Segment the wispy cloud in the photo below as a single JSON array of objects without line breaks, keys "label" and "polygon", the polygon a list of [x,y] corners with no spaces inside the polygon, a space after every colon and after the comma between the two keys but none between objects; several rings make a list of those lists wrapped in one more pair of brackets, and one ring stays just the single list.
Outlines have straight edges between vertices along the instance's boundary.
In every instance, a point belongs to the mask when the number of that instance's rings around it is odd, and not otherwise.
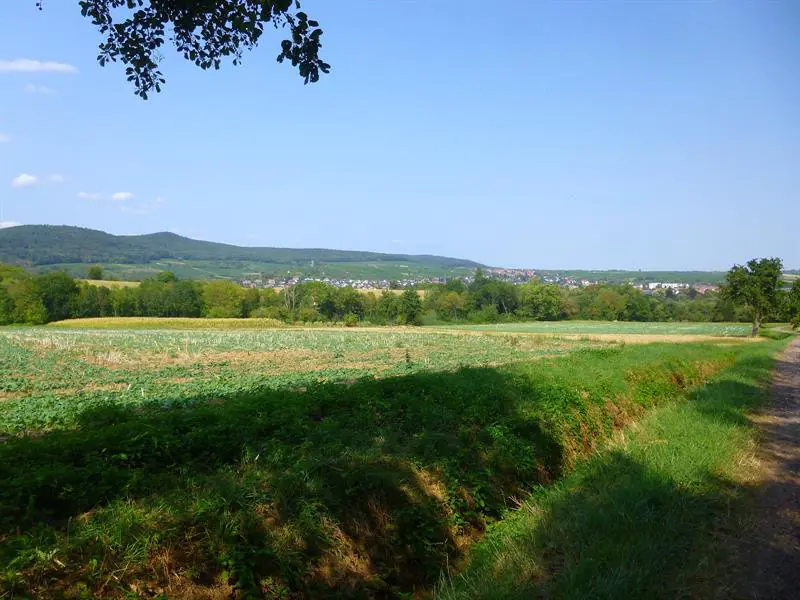
[{"label": "wispy cloud", "polygon": [[12,179],[11,186],[15,188],[23,188],[44,185],[57,185],[63,183],[65,180],[64,176],[57,174],[53,174],[46,177],[41,177],[27,173],[23,173]]},{"label": "wispy cloud", "polygon": [[18,226],[22,224],[21,223],[14,221],[0,221],[0,229]]},{"label": "wispy cloud", "polygon": [[111,200],[120,202],[123,201],[131,200],[135,198],[135,194],[128,192],[117,192],[111,195]]},{"label": "wispy cloud", "polygon": [[30,175],[26,173],[23,173],[11,180],[11,187],[16,188],[20,188],[31,187],[37,184],[38,180],[37,176]]},{"label": "wispy cloud", "polygon": [[47,95],[51,96],[56,95],[56,91],[50,87],[44,86],[29,83],[24,86],[23,90],[27,93],[32,94]]},{"label": "wispy cloud", "polygon": [[88,200],[98,200],[102,199],[102,194],[98,193],[80,192],[77,195],[78,198]]},{"label": "wispy cloud", "polygon": [[75,73],[79,70],[74,66],[69,64],[52,61],[42,61],[22,58],[13,60],[0,60],[0,73]]},{"label": "wispy cloud", "polygon": [[0,133],[0,144],[10,142],[12,138],[7,134],[3,133]]}]

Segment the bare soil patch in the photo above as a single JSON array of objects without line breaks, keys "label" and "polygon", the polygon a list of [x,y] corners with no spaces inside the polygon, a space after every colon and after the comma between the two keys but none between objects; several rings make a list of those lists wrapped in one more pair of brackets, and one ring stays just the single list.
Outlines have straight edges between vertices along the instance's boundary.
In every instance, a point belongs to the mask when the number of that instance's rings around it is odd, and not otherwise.
[{"label": "bare soil patch", "polygon": [[733,588],[728,597],[747,599],[777,599],[797,597],[800,590],[800,339],[795,339],[777,362],[772,391],[773,402],[770,406],[752,417],[762,432],[763,440],[759,453],[761,465],[756,491],[756,511],[752,528],[748,528],[746,539],[739,542],[734,550],[738,556],[739,567],[735,571]]}]

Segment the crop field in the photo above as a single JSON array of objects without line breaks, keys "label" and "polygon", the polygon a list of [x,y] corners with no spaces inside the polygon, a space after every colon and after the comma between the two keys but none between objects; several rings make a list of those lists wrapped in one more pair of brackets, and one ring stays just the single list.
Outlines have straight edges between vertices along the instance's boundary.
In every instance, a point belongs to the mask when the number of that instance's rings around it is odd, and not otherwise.
[{"label": "crop field", "polygon": [[359,379],[454,369],[463,366],[491,366],[568,353],[598,343],[529,337],[457,335],[420,330],[297,329],[207,330],[92,330],[43,328],[0,329],[0,432],[18,432],[73,425],[82,412],[104,405],[172,404],[178,402],[219,401],[228,395],[253,392],[264,389],[301,389],[320,382],[352,382]]},{"label": "crop field", "polygon": [[287,326],[281,320],[266,318],[212,318],[164,317],[96,317],[92,318],[70,319],[50,323],[47,327],[60,329],[95,330],[106,330],[110,329],[121,330],[217,330],[246,329],[250,330],[282,328]]},{"label": "crop field", "polygon": [[80,282],[99,287],[117,288],[130,287],[138,287],[141,282],[137,281],[106,280],[79,279]]}]

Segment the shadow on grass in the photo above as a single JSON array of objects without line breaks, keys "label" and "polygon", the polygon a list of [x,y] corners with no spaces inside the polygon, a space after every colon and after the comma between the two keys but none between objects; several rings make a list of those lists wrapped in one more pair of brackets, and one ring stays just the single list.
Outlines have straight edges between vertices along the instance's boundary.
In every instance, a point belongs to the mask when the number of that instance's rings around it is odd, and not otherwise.
[{"label": "shadow on grass", "polygon": [[[672,407],[632,432],[622,448],[609,450],[591,458],[556,485],[538,491],[520,510],[506,518],[470,555],[470,561],[464,572],[443,584],[438,597],[442,600],[461,598],[492,600],[531,598],[695,598],[768,597],[739,595],[732,573],[729,542],[742,537],[742,527],[752,527],[745,514],[755,490],[730,475],[730,464],[746,445],[734,440],[746,440],[751,424],[745,413],[765,401],[763,384],[776,361],[767,354],[753,352],[738,361],[728,374],[690,394],[688,403]],[[772,561],[798,560],[784,546],[773,550]],[[768,533],[766,542],[776,546],[781,542]]]},{"label": "shadow on grass", "polygon": [[[79,429],[9,440],[0,447],[1,519],[0,561],[10,565],[5,584],[35,595],[77,595],[76,581],[100,594],[113,595],[108,587],[111,572],[122,582],[150,578],[156,591],[182,581],[207,588],[233,586],[243,595],[274,597],[301,590],[305,597],[390,597],[434,581],[448,561],[458,559],[466,539],[483,529],[487,520],[501,515],[509,496],[561,473],[560,447],[535,413],[520,414],[521,388],[510,373],[494,369],[467,369],[454,373],[424,374],[349,385],[322,384],[302,393],[276,391],[179,409],[102,408],[83,414]],[[58,562],[42,560],[39,551],[58,549]],[[25,573],[15,580],[11,571]]]},{"label": "shadow on grass", "polygon": [[691,589],[706,573],[705,547],[719,515],[725,512],[736,491],[731,483],[712,476],[694,484],[705,491],[688,491],[672,480],[644,467],[624,454],[614,451],[594,468],[548,491],[535,504],[524,508],[504,525],[507,529],[502,538],[483,545],[474,552],[466,580],[456,580],[454,588],[445,588],[439,598],[502,599],[543,598],[696,598]]}]

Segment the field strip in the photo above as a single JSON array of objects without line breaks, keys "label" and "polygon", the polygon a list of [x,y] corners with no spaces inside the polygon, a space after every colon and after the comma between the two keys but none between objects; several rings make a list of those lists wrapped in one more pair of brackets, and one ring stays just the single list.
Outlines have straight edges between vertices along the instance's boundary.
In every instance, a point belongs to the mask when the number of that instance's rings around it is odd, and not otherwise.
[{"label": "field strip", "polygon": [[506,331],[476,331],[464,330],[430,329],[431,332],[455,335],[471,335],[509,337],[517,336],[524,337],[539,337],[551,339],[555,339],[604,342],[609,343],[622,343],[643,344],[663,342],[681,343],[702,342],[747,343],[761,343],[765,338],[750,338],[701,334],[647,334],[627,333],[623,334],[601,333],[581,333],[537,332],[522,331],[518,332]]}]

